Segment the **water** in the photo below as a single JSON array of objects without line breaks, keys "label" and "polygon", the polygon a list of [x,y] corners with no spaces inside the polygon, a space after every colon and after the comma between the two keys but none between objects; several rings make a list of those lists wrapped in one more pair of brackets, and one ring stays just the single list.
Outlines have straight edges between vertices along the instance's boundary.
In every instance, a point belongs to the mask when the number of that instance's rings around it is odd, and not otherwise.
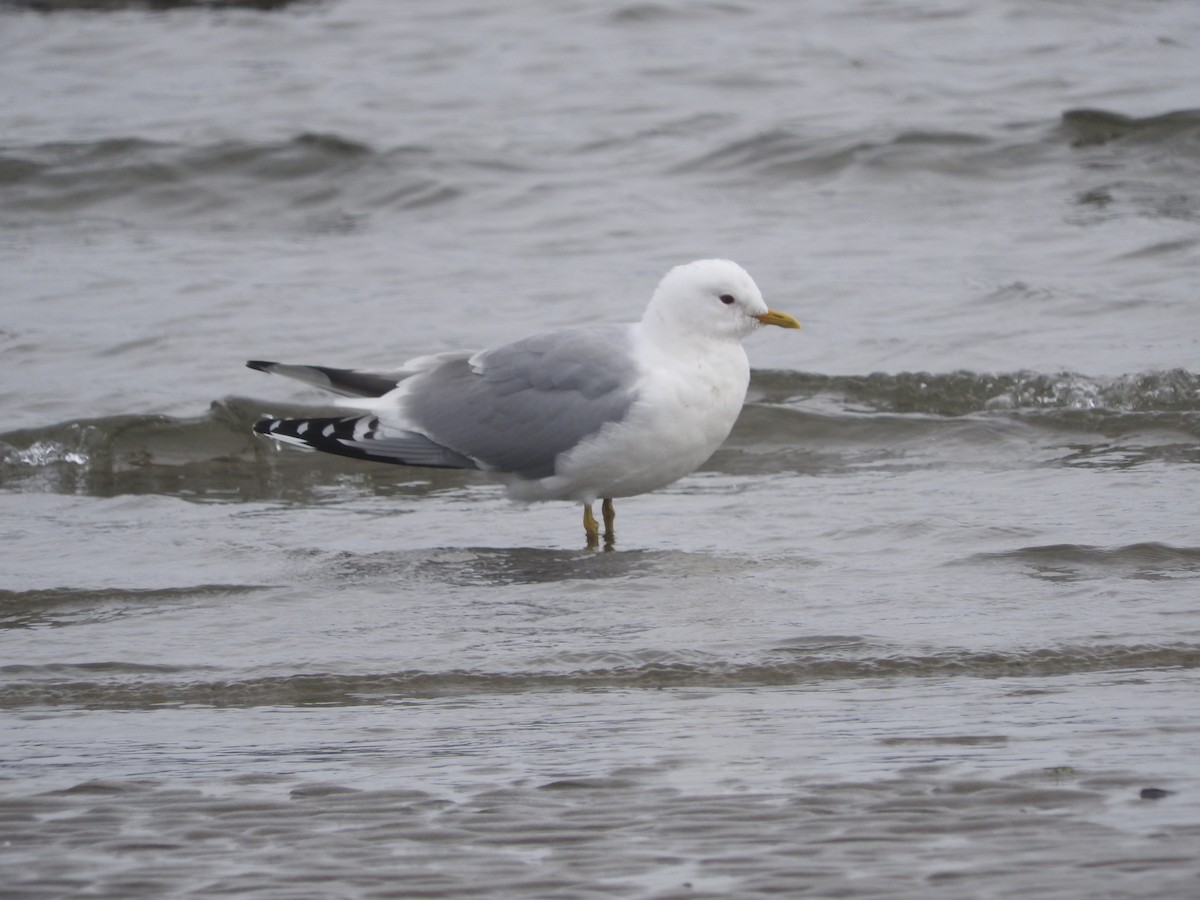
[{"label": "water", "polygon": [[[0,409],[0,760],[0,897],[511,897],[884,896],[1193,897],[1200,873],[1196,695],[1200,657],[1198,218],[1200,19],[1189,0],[1078,2],[438,5],[399,8],[383,2],[83,3],[0,3]],[[315,408],[319,393],[241,368],[248,357],[371,367],[574,322],[632,319],[668,266],[707,254],[734,257],[806,330],[753,337],[751,400],[731,439],[703,470],[668,489],[620,503],[616,552],[588,553],[571,504],[516,507],[471,473],[382,467],[273,449],[249,434],[258,415]]]}]

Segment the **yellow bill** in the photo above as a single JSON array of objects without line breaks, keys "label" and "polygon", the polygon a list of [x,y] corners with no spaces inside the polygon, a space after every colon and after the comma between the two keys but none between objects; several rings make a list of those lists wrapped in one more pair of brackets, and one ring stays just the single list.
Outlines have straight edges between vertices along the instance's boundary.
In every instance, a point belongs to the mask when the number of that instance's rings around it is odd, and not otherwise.
[{"label": "yellow bill", "polygon": [[766,313],[754,317],[761,323],[765,325],[773,325],[785,328],[792,328],[797,329],[801,328],[801,324],[794,318],[788,314],[769,309]]}]

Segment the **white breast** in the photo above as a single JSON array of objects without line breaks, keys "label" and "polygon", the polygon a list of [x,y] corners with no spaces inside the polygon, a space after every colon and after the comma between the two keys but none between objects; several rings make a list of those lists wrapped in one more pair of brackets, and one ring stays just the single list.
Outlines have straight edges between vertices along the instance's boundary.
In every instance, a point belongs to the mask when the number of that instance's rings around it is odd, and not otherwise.
[{"label": "white breast", "polygon": [[607,426],[559,458],[555,475],[536,482],[509,482],[509,495],[518,500],[570,499],[588,503],[600,497],[625,497],[647,492],[674,482],[701,466],[727,438],[742,408],[749,380],[749,363],[739,342],[715,341],[684,354],[645,346],[638,355],[642,367],[637,400],[623,421]]}]

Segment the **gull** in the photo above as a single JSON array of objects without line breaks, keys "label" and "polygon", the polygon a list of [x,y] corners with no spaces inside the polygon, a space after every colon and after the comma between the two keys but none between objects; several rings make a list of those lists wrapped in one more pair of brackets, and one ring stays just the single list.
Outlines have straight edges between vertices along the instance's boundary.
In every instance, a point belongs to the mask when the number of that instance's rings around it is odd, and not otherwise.
[{"label": "gull", "polygon": [[329,418],[261,419],[253,430],[274,440],[334,454],[392,464],[481,470],[503,483],[510,498],[519,502],[569,500],[581,503],[587,548],[598,548],[600,532],[592,507],[601,499],[605,546],[615,543],[615,499],[641,494],[669,485],[700,467],[727,438],[743,406],[751,370],[741,340],[764,325],[800,328],[793,316],[769,309],[751,276],[740,265],[725,259],[705,259],[674,267],[663,277],[639,321],[627,324],[589,325],[546,331],[492,349],[452,351],[413,359],[394,371],[383,373],[252,360],[249,368],[290,377],[350,398],[336,404],[359,411],[354,415]]}]

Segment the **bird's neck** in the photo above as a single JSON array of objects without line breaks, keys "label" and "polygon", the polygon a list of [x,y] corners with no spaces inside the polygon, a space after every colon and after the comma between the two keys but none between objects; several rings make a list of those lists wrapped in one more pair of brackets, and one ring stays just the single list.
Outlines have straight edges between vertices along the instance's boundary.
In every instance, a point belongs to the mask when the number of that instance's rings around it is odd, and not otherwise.
[{"label": "bird's neck", "polygon": [[740,342],[725,335],[711,334],[682,328],[678,319],[653,314],[655,310],[648,310],[639,324],[639,329],[644,340],[665,352],[683,355],[720,355],[735,350],[740,346]]}]

